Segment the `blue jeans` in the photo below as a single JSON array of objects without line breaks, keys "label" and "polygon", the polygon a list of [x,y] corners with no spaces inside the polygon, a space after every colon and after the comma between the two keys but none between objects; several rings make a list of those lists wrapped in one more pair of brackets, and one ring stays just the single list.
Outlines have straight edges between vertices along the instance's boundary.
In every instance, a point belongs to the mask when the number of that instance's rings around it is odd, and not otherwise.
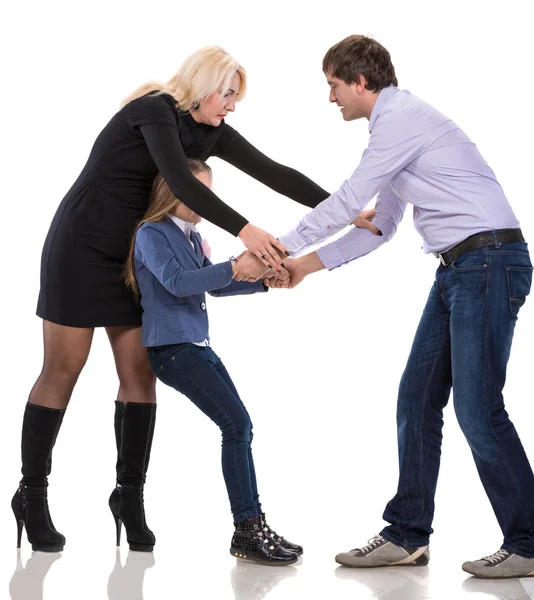
[{"label": "blue jeans", "polygon": [[210,347],[201,347],[188,343],[149,348],[149,359],[153,370],[158,379],[185,395],[222,430],[222,467],[234,521],[242,521],[260,515],[262,511],[259,499],[251,447],[253,437],[251,420],[225,367],[220,359]]},{"label": "blue jeans", "polygon": [[451,388],[454,392],[454,407],[459,424],[469,444],[478,472],[504,535],[504,549],[525,557],[534,557],[534,476],[518,435],[505,409],[502,393],[514,330],[520,308],[531,290],[532,268],[526,242],[516,242],[496,245],[461,255],[452,265],[439,267],[419,325],[399,390],[397,417],[400,476],[397,493],[385,508],[384,519],[391,524],[381,532],[385,538],[398,545],[416,547],[428,544],[434,512],[434,499],[440,462],[444,408],[447,404]]}]

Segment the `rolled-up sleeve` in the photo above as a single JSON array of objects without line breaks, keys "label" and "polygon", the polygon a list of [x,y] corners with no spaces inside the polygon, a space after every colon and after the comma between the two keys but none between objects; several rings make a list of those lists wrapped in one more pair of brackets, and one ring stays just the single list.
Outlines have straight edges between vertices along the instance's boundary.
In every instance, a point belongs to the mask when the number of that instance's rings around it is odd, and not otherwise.
[{"label": "rolled-up sleeve", "polygon": [[321,242],[345,228],[358,216],[361,211],[391,179],[424,151],[429,141],[429,129],[412,115],[403,111],[391,110],[381,115],[375,124],[370,139],[368,148],[364,151],[361,162],[350,178],[345,181],[339,189],[306,215],[294,229],[279,238],[293,255],[300,254],[310,246]]},{"label": "rolled-up sleeve", "polygon": [[372,222],[381,231],[382,235],[376,235],[363,228],[355,228],[337,240],[318,249],[317,254],[328,271],[368,254],[390,240],[395,235],[398,225],[403,217],[406,206],[406,202],[398,198],[388,183],[379,193],[376,206],[376,215]]}]

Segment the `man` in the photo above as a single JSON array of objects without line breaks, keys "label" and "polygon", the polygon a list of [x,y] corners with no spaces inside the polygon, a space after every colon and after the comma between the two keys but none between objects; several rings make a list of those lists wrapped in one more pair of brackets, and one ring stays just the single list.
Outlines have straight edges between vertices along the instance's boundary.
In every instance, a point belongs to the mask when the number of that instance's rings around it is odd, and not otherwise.
[{"label": "man", "polygon": [[324,268],[331,270],[372,251],[393,237],[408,202],[414,205],[414,225],[423,238],[423,249],[439,257],[440,263],[400,385],[397,416],[400,476],[397,494],[387,505],[383,518],[391,524],[364,547],[337,555],[337,562],[348,567],[427,564],[442,440],[443,412],[454,380],[454,406],[459,423],[469,443],[481,479],[505,537],[501,550],[483,559],[463,564],[463,569],[476,576],[496,578],[534,575],[534,475],[515,429],[505,411],[502,394],[513,333],[519,310],[530,290],[533,269],[518,222],[494,174],[471,141],[456,124],[424,102],[397,87],[397,81],[388,51],[373,39],[353,35],[330,48],[322,65],[330,88],[330,101],[340,106],[344,120],[369,119],[370,142],[352,177],[304,218],[295,229],[279,239],[294,256],[345,228],[378,192],[374,223],[382,237],[357,227],[338,240],[300,258],[285,261],[294,287],[309,274]]}]

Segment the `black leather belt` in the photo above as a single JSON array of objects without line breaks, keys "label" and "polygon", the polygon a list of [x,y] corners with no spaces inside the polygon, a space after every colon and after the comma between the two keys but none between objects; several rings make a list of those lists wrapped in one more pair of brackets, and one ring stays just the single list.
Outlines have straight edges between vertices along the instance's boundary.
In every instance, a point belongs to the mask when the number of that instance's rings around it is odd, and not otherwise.
[{"label": "black leather belt", "polygon": [[454,247],[447,251],[442,253],[433,253],[439,259],[443,266],[447,266],[454,262],[461,254],[482,248],[496,245],[496,243],[500,244],[514,242],[525,242],[521,229],[503,229],[501,230],[488,231],[475,234],[469,237]]}]

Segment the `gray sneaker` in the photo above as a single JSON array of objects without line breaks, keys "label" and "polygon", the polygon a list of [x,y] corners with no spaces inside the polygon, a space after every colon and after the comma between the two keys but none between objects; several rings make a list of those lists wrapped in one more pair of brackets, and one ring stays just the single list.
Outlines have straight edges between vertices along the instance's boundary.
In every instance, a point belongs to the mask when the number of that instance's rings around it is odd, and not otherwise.
[{"label": "gray sneaker", "polygon": [[339,554],[335,557],[336,562],[346,567],[365,567],[400,566],[424,566],[428,564],[430,558],[429,547],[425,546],[417,548],[405,548],[394,544],[379,535],[369,540],[369,544],[364,547],[359,549],[354,549],[349,552]]},{"label": "gray sneaker", "polygon": [[480,578],[491,579],[514,578],[534,576],[534,558],[525,558],[516,554],[501,549],[493,554],[476,561],[467,562],[462,565],[462,569],[466,572]]}]

